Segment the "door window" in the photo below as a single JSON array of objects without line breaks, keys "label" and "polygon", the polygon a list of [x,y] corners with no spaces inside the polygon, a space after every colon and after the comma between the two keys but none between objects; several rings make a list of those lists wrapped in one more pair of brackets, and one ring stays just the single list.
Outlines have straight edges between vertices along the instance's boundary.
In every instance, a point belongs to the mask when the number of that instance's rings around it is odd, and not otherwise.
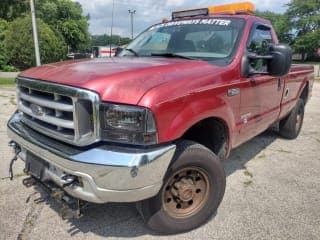
[{"label": "door window", "polygon": [[[269,27],[262,25],[257,25],[259,26],[255,26],[252,32],[248,42],[247,47],[248,52],[263,56],[269,55],[270,51],[270,46],[272,43],[272,37],[271,30]],[[267,60],[261,59],[255,59],[257,60],[252,60],[250,63],[251,67],[256,71],[261,72],[265,72],[267,69]]]}]

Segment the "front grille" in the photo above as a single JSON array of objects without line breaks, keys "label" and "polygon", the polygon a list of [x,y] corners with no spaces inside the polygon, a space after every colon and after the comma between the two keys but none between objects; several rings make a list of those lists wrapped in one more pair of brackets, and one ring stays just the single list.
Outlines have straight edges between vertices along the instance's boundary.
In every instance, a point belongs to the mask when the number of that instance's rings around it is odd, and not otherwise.
[{"label": "front grille", "polygon": [[17,90],[18,108],[22,113],[22,122],[37,131],[54,138],[65,142],[79,146],[84,146],[93,143],[99,139],[99,115],[99,97],[96,93],[89,91],[42,81],[22,78],[16,78]]}]

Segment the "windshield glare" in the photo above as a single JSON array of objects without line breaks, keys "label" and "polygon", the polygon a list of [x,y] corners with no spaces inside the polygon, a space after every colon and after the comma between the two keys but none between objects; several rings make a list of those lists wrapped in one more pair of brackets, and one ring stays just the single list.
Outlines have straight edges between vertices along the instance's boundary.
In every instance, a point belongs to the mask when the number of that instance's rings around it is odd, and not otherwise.
[{"label": "windshield glare", "polygon": [[[231,59],[238,44],[239,40],[244,24],[244,20],[239,18],[235,19],[229,18],[212,18],[210,19],[199,19],[176,21],[155,25],[148,29],[137,37],[127,48],[133,50],[139,56],[149,56],[170,53],[187,57],[210,61],[211,60]],[[134,56],[133,52],[124,50],[119,56]]]}]

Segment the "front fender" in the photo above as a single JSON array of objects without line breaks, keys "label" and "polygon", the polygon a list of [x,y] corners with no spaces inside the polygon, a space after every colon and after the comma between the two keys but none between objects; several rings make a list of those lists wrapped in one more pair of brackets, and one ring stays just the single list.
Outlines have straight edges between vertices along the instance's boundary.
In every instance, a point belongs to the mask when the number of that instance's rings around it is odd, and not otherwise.
[{"label": "front fender", "polygon": [[215,93],[211,90],[206,93],[194,93],[177,100],[165,102],[160,105],[155,109],[155,113],[157,120],[159,136],[159,142],[169,142],[181,138],[192,126],[201,121],[208,118],[217,118],[226,124],[228,131],[230,140],[234,140],[233,134],[235,131],[236,123],[234,109],[239,109],[233,104],[239,104],[241,99],[233,99],[233,102],[226,101],[227,96],[224,94]]}]

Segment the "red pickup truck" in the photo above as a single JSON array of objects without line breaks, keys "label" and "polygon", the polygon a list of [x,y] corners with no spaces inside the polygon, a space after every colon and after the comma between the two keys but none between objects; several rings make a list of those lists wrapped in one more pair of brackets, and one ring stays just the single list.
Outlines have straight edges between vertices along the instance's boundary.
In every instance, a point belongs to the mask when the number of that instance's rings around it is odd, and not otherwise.
[{"label": "red pickup truck", "polygon": [[53,196],[69,204],[76,202],[78,208],[84,202],[102,203],[113,202],[136,202],[139,211],[150,228],[162,233],[175,233],[187,231],[199,226],[208,220],[217,209],[225,193],[226,177],[221,161],[227,158],[231,150],[269,128],[272,124],[279,123],[279,135],[289,139],[295,139],[301,130],[304,114],[304,108],[311,94],[314,78],[313,68],[308,66],[291,65],[291,49],[279,43],[277,37],[269,21],[253,16],[253,6],[249,3],[241,3],[175,12],[170,20],[151,26],[128,45],[117,57],[71,61],[45,65],[22,72],[16,79],[18,110],[8,122],[8,134],[18,157],[25,161],[25,171],[32,176],[23,182],[28,186],[36,180],[51,190]]}]

